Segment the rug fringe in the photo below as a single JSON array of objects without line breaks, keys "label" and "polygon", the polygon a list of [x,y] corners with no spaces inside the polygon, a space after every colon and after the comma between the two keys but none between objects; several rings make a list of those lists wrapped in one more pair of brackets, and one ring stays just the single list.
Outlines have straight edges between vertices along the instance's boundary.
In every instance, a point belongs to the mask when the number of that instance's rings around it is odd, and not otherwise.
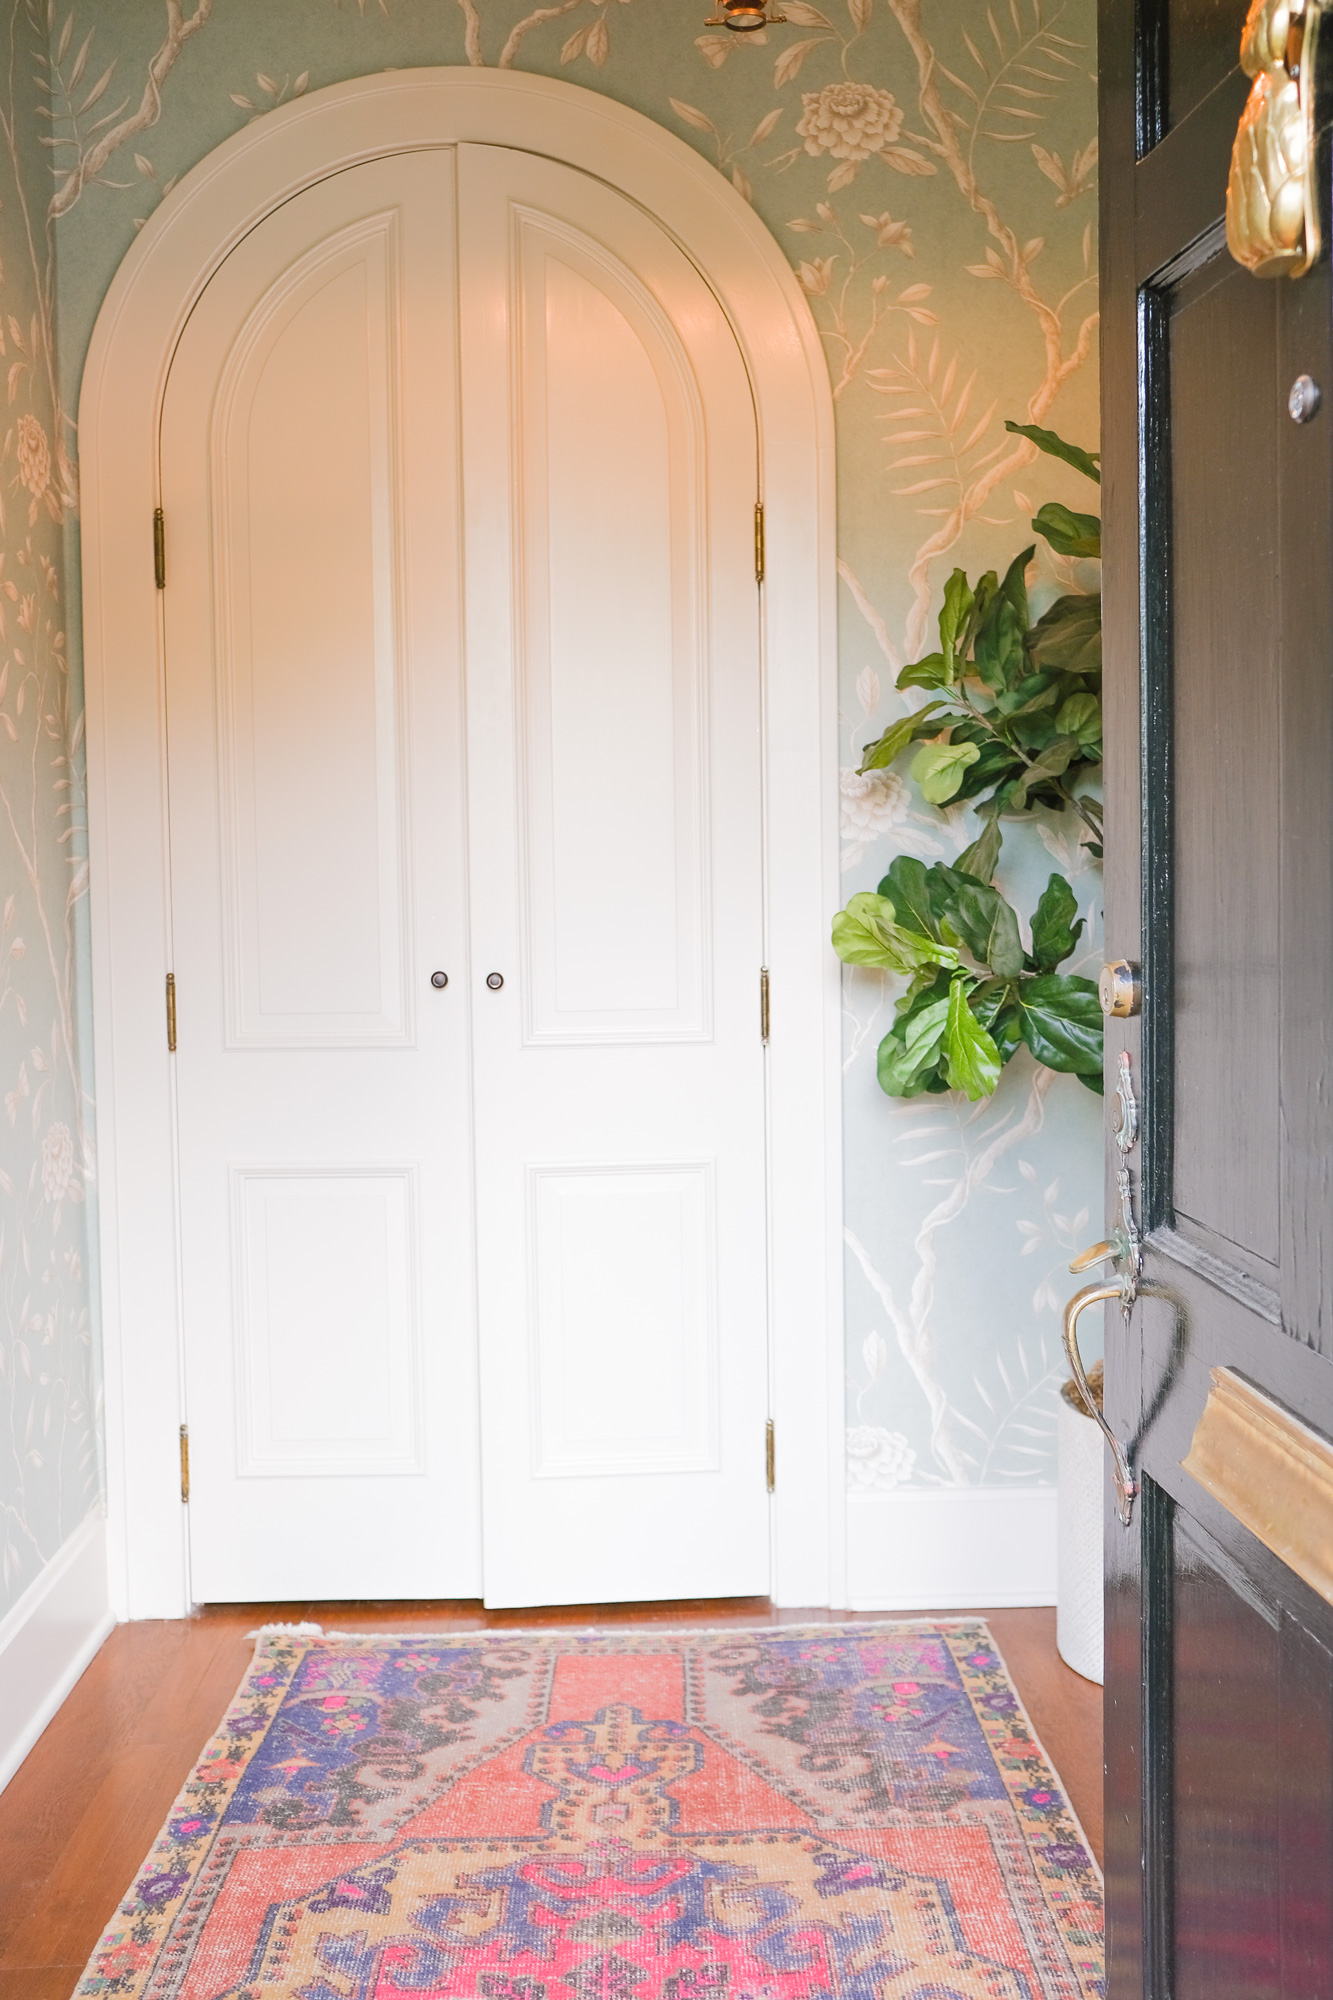
[{"label": "rug fringe", "polygon": [[288,1634],[302,1636],[334,1636],[325,1634],[323,1626],[315,1622],[271,1622],[254,1629],[246,1635],[249,1639],[257,1640],[272,1635]]}]

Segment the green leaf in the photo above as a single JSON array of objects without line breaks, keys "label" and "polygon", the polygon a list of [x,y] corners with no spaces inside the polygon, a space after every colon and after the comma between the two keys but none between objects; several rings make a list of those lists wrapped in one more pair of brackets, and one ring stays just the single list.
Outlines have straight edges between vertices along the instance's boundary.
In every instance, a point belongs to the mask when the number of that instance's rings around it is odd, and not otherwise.
[{"label": "green leaf", "polygon": [[1017,978],[1024,968],[1024,955],[1015,911],[997,890],[969,875],[937,863],[929,872],[932,879],[932,902],[976,959],[1001,979]]},{"label": "green leaf", "polygon": [[911,775],[919,785],[926,800],[935,805],[945,804],[956,793],[968,767],[976,763],[981,753],[974,743],[951,743],[929,744],[919,752],[911,768]]},{"label": "green leaf", "polygon": [[897,925],[893,904],[885,897],[865,892],[853,896],[845,909],[834,916],[831,936],[835,952],[844,963],[869,965],[897,972],[912,973],[927,965],[957,966],[958,961],[956,949]]},{"label": "green leaf", "polygon": [[1072,511],[1059,502],[1048,502],[1041,507],[1031,524],[1058,553],[1075,558],[1101,558],[1101,522],[1099,517]]},{"label": "green leaf", "polygon": [[[880,1043],[877,1053],[877,1080],[881,1089],[890,1096],[902,1098],[916,1096],[931,1088],[938,1071],[938,1050],[934,1061],[918,1067],[907,1058],[900,1039],[892,1030]],[[941,1075],[939,1085],[947,1088]]]},{"label": "green leaf", "polygon": [[877,1077],[881,1088],[891,1096],[911,1096],[929,1087],[929,1078],[939,1060],[950,1003],[948,994],[927,1002],[899,1020],[881,1042],[877,1054]]},{"label": "green leaf", "polygon": [[1035,545],[1031,545],[1013,559],[1000,586],[1000,596],[1012,605],[1022,629],[1027,629],[1030,617],[1026,585],[1026,572],[1035,555]]},{"label": "green leaf", "polygon": [[899,855],[892,863],[887,874],[878,886],[878,893],[893,903],[896,917],[903,925],[935,940],[939,941],[939,930],[932,908],[925,865],[917,858]]},{"label": "green leaf", "polygon": [[1068,595],[1056,600],[1029,633],[1026,643],[1029,656],[1034,666],[1041,670],[1093,675],[1100,674],[1102,665],[1102,624],[1100,595]]},{"label": "green leaf", "polygon": [[895,1016],[899,1021],[915,1010],[923,1001],[923,997],[938,997],[942,991],[947,998],[948,969],[930,966],[914,974],[905,992],[895,1004]]},{"label": "green leaf", "polygon": [[988,610],[985,620],[979,626],[974,640],[972,663],[976,673],[986,686],[996,692],[1004,691],[1029,670],[1023,642],[1027,622],[1002,594],[997,594]]},{"label": "green leaf", "polygon": [[1069,444],[1052,431],[1033,425],[1017,424],[1007,420],[1005,427],[1009,432],[1026,437],[1045,453],[1061,459],[1094,481],[1100,484],[1099,453],[1091,453],[1077,446]]},{"label": "green leaf", "polygon": [[1057,736],[1039,754],[1028,769],[1026,781],[1030,788],[1045,778],[1056,778],[1062,775],[1080,751],[1077,739],[1071,736]]},{"label": "green leaf", "polygon": [[956,866],[958,872],[968,874],[987,884],[991,883],[997,865],[1002,842],[997,815],[988,816],[979,837],[960,855]]},{"label": "green leaf", "polygon": [[910,686],[943,687],[948,683],[949,673],[943,653],[935,652],[903,668],[897,677],[895,685],[900,689]]},{"label": "green leaf", "polygon": [[998,1050],[1002,1064],[1008,1062],[1022,1042],[1019,1010],[1014,1000],[1015,986],[1010,981],[990,980],[982,983],[970,996],[969,1004],[977,1018],[990,1034]]},{"label": "green leaf", "polygon": [[930,1001],[900,1022],[905,1055],[918,1067],[934,1059],[941,1046],[952,1001],[953,984],[957,983],[952,981],[949,994]]},{"label": "green leaf", "polygon": [[1034,914],[1032,924],[1032,957],[1040,972],[1049,973],[1073,952],[1084,927],[1084,919],[1074,922],[1077,912],[1077,900],[1068,881],[1060,874],[1052,873]]},{"label": "green leaf", "polygon": [[1100,700],[1088,691],[1070,695],[1061,706],[1055,718],[1055,727],[1063,734],[1072,735],[1085,753],[1099,752],[1102,739],[1102,713]]},{"label": "green leaf", "polygon": [[956,658],[966,634],[976,601],[964,571],[957,567],[945,584],[943,606],[938,620],[947,681],[951,684],[956,678]]},{"label": "green leaf", "polygon": [[1104,1095],[1104,1083],[1102,1071],[1098,1070],[1095,1074],[1087,1072],[1077,1072],[1077,1081],[1095,1094]]},{"label": "green leaf", "polygon": [[932,719],[943,705],[937,701],[930,701],[909,715],[890,725],[876,742],[863,746],[863,763],[859,768],[861,773],[889,767],[917,736],[938,729]]},{"label": "green leaf", "polygon": [[997,573],[993,569],[981,575],[975,586],[971,608],[957,638],[957,651],[961,660],[969,654],[976,636],[992,615],[999,596],[999,583]]},{"label": "green leaf", "polygon": [[961,975],[951,981],[944,1035],[945,1074],[951,1088],[962,1090],[972,1102],[993,1094],[1002,1066],[999,1052],[990,1035],[976,1018],[968,1004],[968,981]]},{"label": "green leaf", "polygon": [[[966,771],[955,797],[955,802],[979,798],[1022,767],[1016,752],[1002,740],[992,737],[982,740],[978,762]],[[961,730],[954,729],[954,741],[960,740]]]},{"label": "green leaf", "polygon": [[[1053,709],[1061,702],[1063,690],[1069,683],[1065,677],[1048,678],[1041,675],[1031,675],[1012,692],[1015,705],[1006,708],[1007,722]],[[1026,692],[1035,686],[1036,693]]]},{"label": "green leaf", "polygon": [[1051,974],[1019,981],[1017,992],[1023,1039],[1037,1061],[1054,1070],[1089,1075],[1101,1072],[1103,1052],[1103,1022],[1095,984],[1076,975]]}]

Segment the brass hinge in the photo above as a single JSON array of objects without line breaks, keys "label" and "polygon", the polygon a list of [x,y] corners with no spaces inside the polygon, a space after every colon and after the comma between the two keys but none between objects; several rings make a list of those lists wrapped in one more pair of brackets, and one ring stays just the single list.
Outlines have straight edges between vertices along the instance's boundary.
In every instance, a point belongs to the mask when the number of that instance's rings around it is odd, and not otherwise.
[{"label": "brass hinge", "polygon": [[180,1466],[180,1495],[182,1504],[189,1504],[190,1496],[189,1433],[187,1424],[181,1423],[179,1431]]},{"label": "brass hinge", "polygon": [[153,526],[154,566],[156,587],[160,590],[164,589],[166,584],[165,528],[163,508],[159,507],[154,511]]},{"label": "brass hinge", "polygon": [[767,967],[762,967],[760,978],[761,1040],[764,1045],[768,1044],[770,1032],[770,975]]},{"label": "brass hinge", "polygon": [[773,1418],[766,1420],[765,1435],[766,1481],[768,1493],[775,1491],[775,1427]]},{"label": "brass hinge", "polygon": [[174,973],[169,972],[166,976],[166,1009],[168,1050],[173,1053],[177,1051],[177,1038],[176,982]]},{"label": "brass hinge", "polygon": [[755,503],[754,514],[754,553],[756,582],[762,584],[765,577],[765,537],[764,504],[760,501]]}]

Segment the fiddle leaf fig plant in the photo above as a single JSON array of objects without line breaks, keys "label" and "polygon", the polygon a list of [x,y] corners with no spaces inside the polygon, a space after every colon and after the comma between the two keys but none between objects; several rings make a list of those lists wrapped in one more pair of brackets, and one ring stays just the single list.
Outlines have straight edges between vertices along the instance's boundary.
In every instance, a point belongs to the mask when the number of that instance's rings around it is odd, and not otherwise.
[{"label": "fiddle leaf fig plant", "polygon": [[[1082,787],[1101,768],[1101,595],[1063,594],[1035,621],[1031,618],[1025,578],[1037,544],[1018,553],[1002,576],[991,570],[972,583],[956,568],[946,584],[938,622],[940,647],[901,669],[896,686],[927,689],[928,699],[864,748],[861,773],[887,768],[918,744],[910,770],[926,801],[937,806],[974,801],[983,829],[959,867],[990,882],[1002,846],[999,819],[1041,805],[1075,812],[1091,836],[1087,844],[1098,859],[1102,851],[1102,808]],[[1030,523],[1056,553],[1071,559],[1100,559],[1101,520],[1052,500],[1040,508]],[[1040,427],[1009,422],[1006,427],[1099,484],[1096,456]]]},{"label": "fiddle leaf fig plant", "polygon": [[878,1081],[887,1094],[904,1098],[956,1089],[975,1101],[994,1093],[1003,1065],[1024,1045],[1047,1068],[1076,1075],[1090,1090],[1101,1092],[1102,1016],[1094,982],[1056,969],[1074,952],[1083,927],[1072,888],[1062,875],[1052,874],[1032,918],[1030,951],[1024,949],[1016,912],[1000,892],[969,870],[899,856],[873,894],[857,894],[834,920],[833,943],[842,960],[909,975],[909,985],[896,1007],[896,1022],[878,1046]]}]

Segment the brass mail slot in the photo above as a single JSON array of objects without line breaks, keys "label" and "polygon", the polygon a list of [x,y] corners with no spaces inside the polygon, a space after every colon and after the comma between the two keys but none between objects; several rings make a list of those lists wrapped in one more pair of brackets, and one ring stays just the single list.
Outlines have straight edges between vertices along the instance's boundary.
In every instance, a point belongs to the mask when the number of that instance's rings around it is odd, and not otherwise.
[{"label": "brass mail slot", "polygon": [[1327,1601],[1333,1604],[1333,1443],[1230,1369],[1213,1369],[1209,1395],[1182,1466],[1240,1522]]}]

